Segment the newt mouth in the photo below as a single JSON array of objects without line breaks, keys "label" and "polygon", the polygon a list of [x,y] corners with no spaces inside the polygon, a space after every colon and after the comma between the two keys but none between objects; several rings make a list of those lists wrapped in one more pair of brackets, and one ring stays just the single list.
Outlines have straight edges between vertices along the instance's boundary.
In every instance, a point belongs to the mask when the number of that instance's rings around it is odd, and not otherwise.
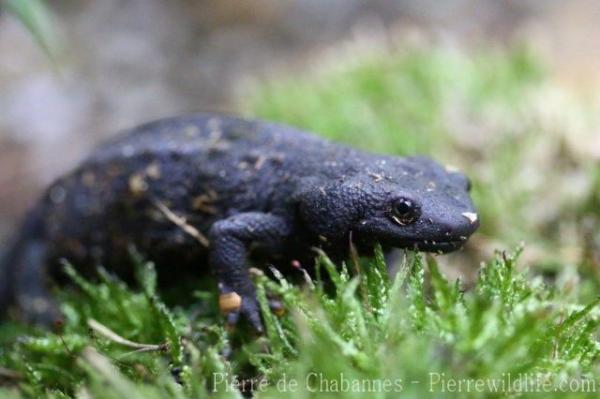
[{"label": "newt mouth", "polygon": [[441,223],[421,224],[414,224],[401,228],[394,225],[392,229],[388,223],[383,223],[378,219],[373,219],[359,224],[355,231],[358,238],[368,242],[378,241],[389,247],[441,254],[448,253],[460,249],[467,241],[470,236],[477,229],[478,225],[476,219],[472,224],[470,221],[459,224],[452,224],[452,229]]},{"label": "newt mouth", "polygon": [[455,251],[461,248],[467,241],[468,237],[464,236],[457,238],[451,237],[453,238],[446,237],[443,239],[438,240],[434,239],[423,240],[406,238],[400,239],[396,237],[379,237],[378,240],[383,243],[391,247],[402,249],[412,250],[420,252],[426,252],[443,254]]},{"label": "newt mouth", "polygon": [[424,252],[446,253],[454,251],[460,249],[467,240],[466,236],[464,239],[456,240],[447,240],[443,241],[431,240],[416,241],[405,244],[407,245],[402,245],[402,248],[413,249],[417,251]]}]

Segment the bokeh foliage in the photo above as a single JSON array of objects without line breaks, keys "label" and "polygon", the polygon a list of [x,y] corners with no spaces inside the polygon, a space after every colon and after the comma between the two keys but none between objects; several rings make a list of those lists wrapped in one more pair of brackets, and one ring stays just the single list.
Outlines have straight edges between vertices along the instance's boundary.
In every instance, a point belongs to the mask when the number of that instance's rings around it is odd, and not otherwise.
[{"label": "bokeh foliage", "polygon": [[44,52],[49,59],[55,64],[57,60],[58,48],[58,38],[55,30],[55,26],[52,22],[52,17],[43,0],[0,0],[0,11],[5,10],[18,19],[29,32],[37,44]]}]

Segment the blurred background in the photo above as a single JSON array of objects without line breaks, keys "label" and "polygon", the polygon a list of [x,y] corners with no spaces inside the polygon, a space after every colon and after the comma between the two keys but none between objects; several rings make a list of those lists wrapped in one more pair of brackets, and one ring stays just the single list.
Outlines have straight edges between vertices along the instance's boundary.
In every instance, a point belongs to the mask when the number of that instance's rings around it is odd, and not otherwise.
[{"label": "blurred background", "polygon": [[571,265],[597,282],[600,268],[600,171],[600,127],[597,90],[600,79],[600,1],[454,0],[440,2],[429,0],[244,0],[54,0],[31,11],[42,27],[38,31],[17,18],[14,5],[23,1],[5,0],[0,15],[0,243],[13,232],[17,221],[52,179],[75,165],[94,145],[119,131],[153,119],[202,110],[228,111],[291,123],[364,149],[401,154],[424,153],[462,168],[475,182],[474,196],[482,215],[482,228],[453,268],[474,270],[485,254],[526,242],[525,257],[551,275],[557,266]]}]

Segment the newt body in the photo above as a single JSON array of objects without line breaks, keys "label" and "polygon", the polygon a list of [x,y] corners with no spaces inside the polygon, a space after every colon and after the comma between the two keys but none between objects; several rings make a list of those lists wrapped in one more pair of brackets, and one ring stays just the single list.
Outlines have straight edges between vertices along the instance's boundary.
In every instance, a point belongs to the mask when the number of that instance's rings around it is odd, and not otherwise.
[{"label": "newt body", "polygon": [[350,238],[359,248],[370,249],[378,241],[386,248],[410,248],[423,251],[447,252],[460,248],[478,226],[477,216],[468,193],[470,184],[464,175],[446,169],[430,159],[422,157],[404,158],[366,153],[283,125],[219,115],[202,114],[161,120],[137,127],[101,146],[77,168],[51,185],[27,217],[16,242],[0,266],[0,306],[16,305],[28,319],[46,321],[56,316],[56,309],[48,293],[46,277],[56,274],[60,258],[65,258],[81,269],[99,264],[124,275],[130,274],[128,249],[131,245],[157,263],[159,273],[175,274],[181,267],[200,271],[210,268],[216,273],[221,295],[238,295],[242,302],[228,311],[231,322],[241,314],[260,330],[261,324],[253,286],[248,275],[248,260],[258,253],[284,263],[313,254],[311,247],[320,247],[335,258],[347,254]]}]

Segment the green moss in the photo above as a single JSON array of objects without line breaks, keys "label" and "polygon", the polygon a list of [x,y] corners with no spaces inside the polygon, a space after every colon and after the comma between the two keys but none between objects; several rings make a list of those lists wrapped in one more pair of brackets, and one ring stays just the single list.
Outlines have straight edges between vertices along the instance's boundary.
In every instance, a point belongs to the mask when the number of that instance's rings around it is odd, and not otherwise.
[{"label": "green moss", "polygon": [[[220,319],[191,320],[188,312],[170,311],[156,297],[130,290],[112,277],[87,286],[100,296],[118,287],[119,294],[101,303],[93,296],[71,291],[64,303],[70,314],[61,333],[39,333],[20,340],[7,349],[1,366],[21,375],[16,382],[24,396],[72,395],[84,389],[94,397],[202,397],[214,391],[223,397],[235,397],[224,381],[233,381],[235,375],[264,379],[260,397],[277,397],[285,383],[291,397],[320,397],[325,384],[341,384],[344,379],[365,389],[391,389],[388,393],[379,392],[381,397],[396,397],[398,390],[410,395],[422,395],[444,389],[440,379],[506,381],[508,375],[544,375],[550,385],[564,381],[590,381],[598,376],[598,299],[584,306],[574,303],[567,293],[547,286],[539,279],[517,270],[516,264],[519,254],[498,253],[493,260],[483,266],[474,288],[466,292],[460,283],[448,281],[440,271],[434,258],[408,253],[395,279],[389,277],[379,251],[375,259],[362,262],[355,273],[336,267],[321,253],[319,264],[335,287],[332,293],[319,280],[302,290],[290,284],[279,274],[274,280],[264,276],[255,277],[266,327],[266,336],[252,340],[241,332],[232,335],[219,327]],[[110,328],[118,337],[148,344],[168,343],[163,349],[147,351],[131,348],[96,327],[90,332],[88,318]],[[288,313],[278,318],[268,311],[267,295],[279,295]],[[230,358],[223,356],[237,339],[243,343],[233,348],[238,352]],[[488,397],[489,391],[471,392],[472,397]],[[297,381],[298,387],[290,388],[289,381]],[[119,314],[125,308],[130,316]],[[358,396],[346,391],[345,397]],[[389,388],[380,386],[386,380]]]}]

